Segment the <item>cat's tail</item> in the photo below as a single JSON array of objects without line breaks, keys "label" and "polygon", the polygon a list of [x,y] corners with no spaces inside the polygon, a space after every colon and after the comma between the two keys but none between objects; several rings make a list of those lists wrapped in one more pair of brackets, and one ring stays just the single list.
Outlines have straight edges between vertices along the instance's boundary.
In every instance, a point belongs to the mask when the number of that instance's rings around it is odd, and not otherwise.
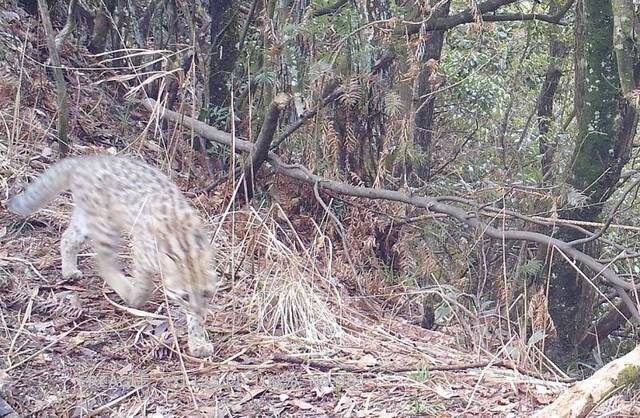
[{"label": "cat's tail", "polygon": [[7,207],[9,211],[18,215],[25,217],[33,213],[39,209],[47,205],[57,197],[61,193],[69,188],[71,179],[76,168],[79,162],[79,158],[70,157],[62,160],[52,166],[42,174],[32,183],[27,186],[23,194],[15,196],[8,200]]}]

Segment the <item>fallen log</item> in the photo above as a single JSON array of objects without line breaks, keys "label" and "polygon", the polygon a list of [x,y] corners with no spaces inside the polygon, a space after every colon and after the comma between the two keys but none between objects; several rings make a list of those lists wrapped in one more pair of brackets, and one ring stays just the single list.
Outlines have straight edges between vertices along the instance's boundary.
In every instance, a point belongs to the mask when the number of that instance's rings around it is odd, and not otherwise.
[{"label": "fallen log", "polygon": [[601,402],[618,390],[629,384],[640,381],[640,345],[624,356],[610,362],[597,371],[590,377],[573,385],[562,394],[552,403],[535,414],[535,418],[551,417],[572,418],[585,417]]}]

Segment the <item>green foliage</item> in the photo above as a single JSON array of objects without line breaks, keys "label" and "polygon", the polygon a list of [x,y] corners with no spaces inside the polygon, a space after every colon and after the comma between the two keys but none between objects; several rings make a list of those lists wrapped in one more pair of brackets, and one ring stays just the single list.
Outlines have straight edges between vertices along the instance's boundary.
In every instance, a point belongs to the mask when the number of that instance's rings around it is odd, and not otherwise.
[{"label": "green foliage", "polygon": [[426,382],[429,378],[430,376],[430,372],[428,368],[424,366],[421,367],[421,368],[409,374],[409,378],[417,382],[422,383]]},{"label": "green foliage", "polygon": [[275,73],[271,71],[265,71],[257,74],[256,73],[255,80],[258,85],[260,85],[270,87],[275,87],[276,81],[277,78]]},{"label": "green foliage", "polygon": [[541,260],[534,259],[530,259],[532,260],[527,260],[527,261],[522,267],[522,273],[526,275],[527,276],[535,276],[539,274],[541,272],[544,265]]},{"label": "green foliage", "polygon": [[404,109],[402,99],[398,93],[390,91],[386,93],[384,97],[385,114],[396,117],[399,116]]}]

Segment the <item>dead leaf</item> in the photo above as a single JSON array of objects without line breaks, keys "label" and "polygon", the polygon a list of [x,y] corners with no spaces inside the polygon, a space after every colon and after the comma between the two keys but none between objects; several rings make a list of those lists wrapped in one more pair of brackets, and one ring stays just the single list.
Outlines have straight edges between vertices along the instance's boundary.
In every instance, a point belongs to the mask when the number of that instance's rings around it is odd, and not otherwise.
[{"label": "dead leaf", "polygon": [[154,336],[159,337],[163,334],[169,330],[169,326],[168,321],[164,320],[155,320],[157,321],[152,321],[156,323],[155,324],[153,331]]},{"label": "dead leaf", "polygon": [[133,369],[133,365],[134,364],[130,363],[126,365],[116,372],[120,375],[125,375],[129,374],[132,370]]},{"label": "dead leaf", "polygon": [[289,395],[285,394],[280,394],[279,396],[279,400],[283,402],[289,399],[290,397]]},{"label": "dead leaf", "polygon": [[267,389],[263,387],[255,387],[250,389],[249,389],[247,393],[241,400],[232,407],[233,410],[235,406],[240,406],[245,403],[259,396],[264,393]]},{"label": "dead leaf", "polygon": [[456,397],[456,393],[452,391],[440,386],[436,386],[435,385],[434,390],[441,398],[447,399],[451,399],[455,397]]},{"label": "dead leaf", "polygon": [[544,405],[550,404],[557,396],[554,392],[547,387],[540,385],[536,385],[536,390],[532,394],[533,396],[539,404]]},{"label": "dead leaf", "polygon": [[47,330],[53,326],[53,321],[46,321],[44,322],[40,322],[28,324],[26,327],[29,330],[33,332],[42,333],[46,332]]},{"label": "dead leaf", "polygon": [[201,416],[212,417],[216,417],[220,418],[228,416],[227,412],[224,408],[212,406],[210,407],[204,406],[206,407],[200,407],[199,410],[203,415]]},{"label": "dead leaf", "polygon": [[61,291],[54,295],[55,300],[59,303],[63,303],[74,308],[80,309],[82,308],[82,304],[79,297],[77,293],[73,291]]},{"label": "dead leaf", "polygon": [[365,368],[372,367],[378,364],[378,363],[377,359],[370,354],[365,354],[365,355],[358,359],[356,363],[358,367]]},{"label": "dead leaf", "polygon": [[353,410],[356,404],[353,398],[350,397],[346,395],[343,395],[338,402],[334,408],[333,412],[336,413],[346,410]]},{"label": "dead leaf", "polygon": [[91,338],[91,334],[89,332],[85,331],[81,331],[76,335],[74,336],[69,339],[70,346],[73,347],[81,345]]},{"label": "dead leaf", "polygon": [[53,154],[53,149],[47,146],[43,148],[40,155],[46,159],[50,158]]},{"label": "dead leaf", "polygon": [[291,401],[290,400],[289,404],[295,406],[300,409],[303,410],[307,411],[311,410],[315,413],[324,414],[325,412],[324,410],[310,403],[300,399],[295,399]]},{"label": "dead leaf", "polygon": [[308,402],[297,399],[295,399],[290,402],[290,403],[294,405],[300,409],[305,410],[310,410],[314,408],[312,404],[308,403]]},{"label": "dead leaf", "polygon": [[327,395],[330,394],[334,393],[335,389],[333,386],[332,386],[324,385],[326,386],[316,387],[315,389],[316,395],[318,398],[322,398]]}]

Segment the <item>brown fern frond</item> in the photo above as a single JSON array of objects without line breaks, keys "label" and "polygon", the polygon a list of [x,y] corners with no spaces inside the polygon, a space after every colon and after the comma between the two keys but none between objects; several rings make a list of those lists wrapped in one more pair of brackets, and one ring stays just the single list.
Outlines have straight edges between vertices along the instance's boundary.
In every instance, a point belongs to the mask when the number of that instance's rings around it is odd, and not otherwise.
[{"label": "brown fern frond", "polygon": [[363,95],[363,88],[362,84],[360,80],[357,76],[353,76],[347,81],[343,87],[344,91],[339,100],[344,106],[349,107],[354,107],[362,101]]},{"label": "brown fern frond", "polygon": [[548,300],[545,293],[545,289],[541,288],[530,298],[527,315],[531,323],[533,332],[542,331],[548,336],[556,335],[556,329],[552,318],[548,310]]},{"label": "brown fern frond", "polygon": [[354,128],[350,123],[346,127],[346,145],[347,151],[351,154],[356,153],[359,148],[359,142],[357,138],[355,133]]},{"label": "brown fern frond", "polygon": [[322,127],[322,131],[324,139],[329,150],[328,156],[329,154],[333,160],[334,167],[339,158],[340,144],[338,134],[334,126],[333,120],[327,119],[323,121]]}]

